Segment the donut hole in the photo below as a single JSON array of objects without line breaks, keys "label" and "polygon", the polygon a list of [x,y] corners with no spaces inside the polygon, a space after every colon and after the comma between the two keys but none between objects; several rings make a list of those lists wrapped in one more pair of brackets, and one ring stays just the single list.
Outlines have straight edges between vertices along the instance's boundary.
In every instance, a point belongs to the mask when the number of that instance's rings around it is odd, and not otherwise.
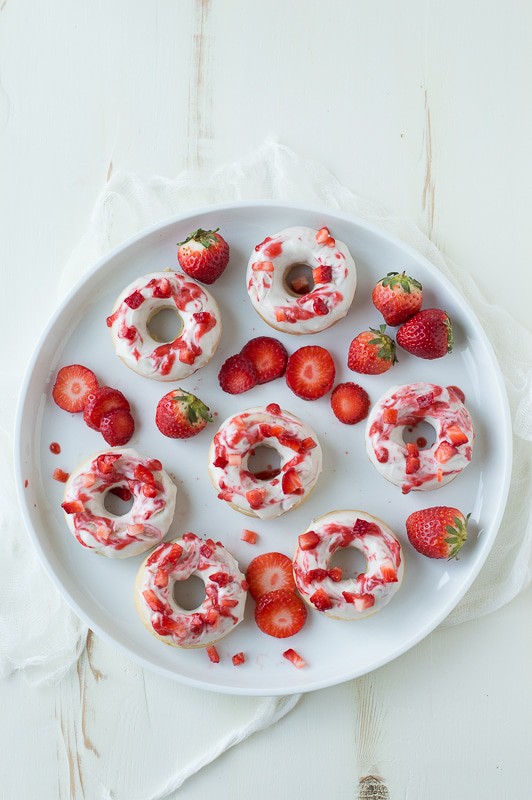
[{"label": "donut hole", "polygon": [[416,426],[408,426],[403,429],[403,440],[406,444],[411,443],[415,443],[420,451],[430,449],[436,441],[436,432],[433,426],[428,421],[420,421]]},{"label": "donut hole", "polygon": [[253,474],[258,480],[270,480],[276,477],[281,471],[281,459],[278,451],[274,448],[267,445],[260,445],[253,450],[249,457],[247,464],[247,470]]},{"label": "donut hole", "polygon": [[330,559],[329,568],[333,568],[338,567],[342,569],[343,579],[354,578],[366,571],[367,566],[367,562],[362,552],[357,547],[343,547],[336,550]]},{"label": "donut hole", "polygon": [[[120,487],[113,487],[121,494],[115,494],[112,489],[107,492],[103,501],[104,508],[112,515],[116,517],[120,517],[126,515],[131,510],[134,501],[133,497],[127,488],[127,486],[122,486]],[[130,494],[129,499],[123,499],[128,493]]]},{"label": "donut hole", "polygon": [[285,290],[292,296],[300,296],[310,293],[314,288],[313,272],[311,267],[305,264],[294,264],[288,268],[284,275],[283,281]]},{"label": "donut hole", "polygon": [[192,575],[184,581],[175,581],[173,588],[172,595],[174,602],[181,608],[185,610],[193,610],[198,608],[203,602],[206,596],[204,582],[196,575]]},{"label": "donut hole", "polygon": [[177,310],[173,307],[167,307],[156,311],[149,319],[147,324],[147,328],[150,335],[155,341],[162,343],[168,343],[172,342],[179,337],[183,330],[183,321]]}]

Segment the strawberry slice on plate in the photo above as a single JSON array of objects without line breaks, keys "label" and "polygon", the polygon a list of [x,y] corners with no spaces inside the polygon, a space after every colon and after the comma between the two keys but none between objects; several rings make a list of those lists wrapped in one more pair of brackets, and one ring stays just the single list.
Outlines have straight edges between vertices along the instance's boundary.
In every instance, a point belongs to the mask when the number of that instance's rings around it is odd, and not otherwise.
[{"label": "strawberry slice on plate", "polygon": [[84,410],[87,399],[90,394],[98,389],[98,382],[96,377],[92,371],[83,365],[77,364],[73,364],[61,368],[58,373],[56,379],[52,392],[52,396],[55,403],[64,410],[73,413],[77,413]]},{"label": "strawberry slice on plate", "polygon": [[306,622],[307,616],[306,604],[295,593],[284,590],[276,590],[263,595],[258,602],[255,611],[255,620],[261,631],[276,638],[286,638],[299,632]]},{"label": "strawberry slice on plate", "polygon": [[121,408],[117,408],[103,415],[100,421],[100,432],[107,443],[112,446],[121,446],[126,444],[132,438],[135,428],[135,422],[130,412]]},{"label": "strawberry slice on plate", "polygon": [[288,556],[278,552],[268,552],[255,557],[249,564],[246,574],[246,579],[249,585],[249,591],[252,597],[256,600],[268,593],[277,590],[295,591],[295,585],[292,562]]},{"label": "strawberry slice on plate", "polygon": [[357,423],[367,417],[370,404],[370,400],[366,391],[360,386],[352,382],[345,382],[337,385],[333,391],[331,397],[331,405],[333,412],[339,421],[345,424],[352,425]]},{"label": "strawberry slice on plate", "polygon": [[232,394],[239,394],[247,391],[257,385],[258,381],[257,373],[251,361],[242,354],[238,354],[230,357],[223,363],[218,376],[219,383],[223,391]]},{"label": "strawberry slice on plate", "polygon": [[295,395],[305,400],[315,400],[329,392],[333,385],[335,376],[335,365],[330,353],[324,348],[320,346],[304,346],[293,353],[289,358],[286,373],[286,383]]},{"label": "strawberry slice on plate", "polygon": [[241,355],[248,359],[252,364],[256,371],[258,384],[266,383],[283,376],[285,374],[288,358],[288,354],[283,344],[278,340],[272,337],[262,336],[251,340],[242,348]]},{"label": "strawberry slice on plate", "polygon": [[103,416],[114,410],[119,409],[130,412],[130,404],[124,395],[118,390],[108,386],[104,386],[96,389],[88,394],[84,410],[84,422],[91,428],[95,430],[100,430],[101,421]]}]

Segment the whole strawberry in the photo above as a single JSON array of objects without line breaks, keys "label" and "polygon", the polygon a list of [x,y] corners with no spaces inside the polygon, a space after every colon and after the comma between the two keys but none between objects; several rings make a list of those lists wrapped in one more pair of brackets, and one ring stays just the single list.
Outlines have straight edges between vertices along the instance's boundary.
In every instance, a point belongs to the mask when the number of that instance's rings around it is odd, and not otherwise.
[{"label": "whole strawberry", "polygon": [[442,357],[452,351],[453,345],[452,323],[446,312],[439,309],[431,308],[419,312],[406,322],[398,329],[396,338],[399,345],[408,352],[416,356],[426,359],[434,359]]},{"label": "whole strawberry", "polygon": [[467,537],[467,523],[469,516],[465,517],[457,508],[441,506],[429,508],[412,513],[406,520],[407,535],[412,546],[420,553],[430,558],[456,558]]},{"label": "whole strawberry", "polygon": [[397,326],[409,319],[421,309],[422,301],[422,285],[403,271],[401,274],[394,272],[389,273],[377,283],[373,290],[372,295],[373,304],[381,313],[388,325]]},{"label": "whole strawberry", "polygon": [[189,438],[198,434],[204,429],[208,422],[212,422],[212,417],[207,406],[195,396],[181,389],[175,389],[163,396],[157,405],[155,422],[162,435],[172,438]]},{"label": "whole strawberry", "polygon": [[213,231],[209,230],[198,229],[187,237],[184,241],[178,244],[177,259],[184,272],[194,279],[206,284],[212,284],[218,279],[227,266],[230,254],[228,244],[218,232],[219,228]]},{"label": "whole strawberry", "polygon": [[385,334],[386,326],[382,324],[378,330],[372,328],[359,334],[350,344],[348,355],[348,368],[354,371],[365,374],[381,374],[389,370],[397,360],[395,354],[395,342]]}]

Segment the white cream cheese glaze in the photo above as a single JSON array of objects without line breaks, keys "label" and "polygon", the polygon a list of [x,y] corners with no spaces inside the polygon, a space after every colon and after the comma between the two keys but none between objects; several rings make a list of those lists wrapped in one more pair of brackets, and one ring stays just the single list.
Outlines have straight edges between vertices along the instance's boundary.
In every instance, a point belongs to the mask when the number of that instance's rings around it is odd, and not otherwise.
[{"label": "white cream cheese glaze", "polygon": [[[181,273],[165,270],[140,277],[127,286],[118,297],[112,313],[107,319],[116,353],[128,367],[144,377],[162,381],[172,381],[184,379],[207,364],[216,351],[221,335],[221,318],[218,306],[212,295],[195,281]],[[182,330],[172,342],[162,343],[153,338],[148,329],[151,318],[166,307],[178,313],[182,323]]]},{"label": "white cream cheese glaze", "polygon": [[[391,388],[376,402],[369,414],[366,427],[366,448],[368,456],[378,472],[390,482],[401,487],[404,493],[414,490],[431,490],[445,485],[455,478],[471,461],[473,448],[474,430],[470,415],[454,388],[420,382]],[[404,428],[414,428],[421,420],[435,427],[436,439],[432,447],[417,450],[406,444],[403,439]],[[396,415],[396,421],[386,421],[388,417]]]},{"label": "white cream cheese glaze", "polygon": [[[312,522],[305,533],[314,532],[318,541],[313,548],[304,550],[298,546],[294,559],[294,573],[297,589],[307,603],[333,618],[349,621],[361,619],[381,610],[392,598],[401,585],[404,569],[401,545],[391,529],[380,520],[364,512],[355,510],[332,511]],[[335,550],[347,547],[353,547],[361,551],[367,561],[365,572],[353,577],[343,578],[336,569],[330,570],[330,562]]]},{"label": "white cream cheese glaze", "polygon": [[[219,497],[241,512],[264,519],[278,517],[303,501],[314,488],[322,469],[322,450],[314,431],[293,414],[283,410],[275,403],[264,407],[255,407],[234,415],[224,421],[215,435],[209,453],[209,468],[211,479]],[[248,470],[248,461],[252,450],[260,445],[272,447],[280,454],[280,473],[269,479],[261,479]]]},{"label": "white cream cheese glaze", "polygon": [[[176,487],[158,459],[145,458],[132,448],[112,448],[92,456],[79,465],[71,474],[65,486],[63,506],[68,527],[81,545],[98,553],[113,558],[123,558],[137,555],[144,552],[159,542],[166,535],[173,518],[176,499]],[[107,493],[114,488],[126,489],[133,497],[133,505],[123,516],[115,516],[106,509],[104,504]]]},{"label": "white cream cheese glaze", "polygon": [[[215,542],[211,539],[203,540],[191,532],[181,538],[162,544],[151,553],[139,569],[135,590],[135,604],[142,621],[153,635],[170,645],[183,648],[207,647],[229,634],[243,619],[247,594],[247,583],[235,559],[220,542]],[[174,597],[173,590],[176,582],[186,580],[193,575],[199,577],[205,585],[205,598],[198,608],[187,610],[179,606]]]},{"label": "white cream cheese glaze", "polygon": [[[357,279],[355,263],[345,244],[333,238],[325,227],[319,231],[307,227],[299,226],[285,229],[257,245],[249,260],[246,278],[248,292],[254,308],[267,323],[278,330],[294,334],[313,334],[328,328],[346,315],[353,300]],[[286,283],[286,276],[293,266],[303,264],[312,268],[316,277],[321,272],[328,276],[328,280],[317,282],[307,294],[297,295],[290,290]]]}]

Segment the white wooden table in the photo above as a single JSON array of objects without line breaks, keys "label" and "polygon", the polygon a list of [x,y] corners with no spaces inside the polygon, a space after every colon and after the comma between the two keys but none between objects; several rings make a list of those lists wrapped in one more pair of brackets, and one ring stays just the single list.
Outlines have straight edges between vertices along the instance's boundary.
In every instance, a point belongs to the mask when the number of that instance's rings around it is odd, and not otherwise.
[{"label": "white wooden table", "polygon": [[[405,5],[389,0],[268,0],[48,0],[2,0],[0,4],[0,211],[2,222],[0,257],[3,286],[19,298],[24,274],[24,300],[4,305],[6,330],[16,331],[19,358],[25,362],[55,302],[57,275],[86,227],[94,200],[114,168],[173,176],[186,167],[207,172],[274,137],[305,156],[322,161],[351,189],[418,223],[443,251],[474,274],[486,295],[528,325],[530,293],[515,288],[527,276],[532,246],[531,163],[532,111],[530,100],[532,6],[518,0],[498,4],[459,0],[413,0]],[[278,725],[238,746],[192,779],[172,797],[295,798],[446,800],[523,798],[529,796],[528,754],[532,723],[530,692],[532,661],[531,591],[494,615],[432,635],[397,661],[357,681],[309,695]],[[20,675],[0,683],[0,798],[10,800],[100,797],[97,775],[105,771],[106,747],[116,746],[115,732],[135,722],[135,709],[127,705],[128,684],[140,680],[154,697],[161,679],[147,674],[93,636],[76,670],[54,688],[31,691]],[[1,337],[0,364],[12,364],[12,338]],[[124,751],[124,769],[146,771],[151,762],[129,760]],[[28,312],[20,325],[20,304]]]}]

